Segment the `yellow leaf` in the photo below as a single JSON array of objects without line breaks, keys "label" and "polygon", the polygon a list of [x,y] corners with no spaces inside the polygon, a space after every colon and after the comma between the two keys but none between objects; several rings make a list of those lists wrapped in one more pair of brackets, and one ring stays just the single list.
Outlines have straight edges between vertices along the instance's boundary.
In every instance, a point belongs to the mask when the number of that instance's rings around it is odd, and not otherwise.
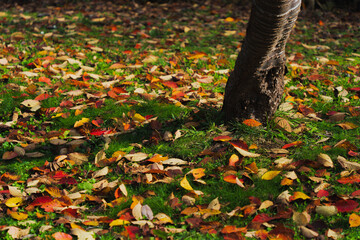
[{"label": "yellow leaf", "polygon": [[350,227],[356,227],[360,226],[360,216],[354,213],[352,213],[349,218],[349,221]]},{"label": "yellow leaf", "polygon": [[20,206],[23,200],[22,198],[18,197],[13,197],[9,199],[5,202],[5,205],[8,207],[16,207]]},{"label": "yellow leaf", "polygon": [[137,113],[135,115],[134,113],[133,120],[140,122],[142,122],[146,120],[143,116]]},{"label": "yellow leaf", "polygon": [[16,212],[10,211],[9,214],[11,217],[15,219],[20,221],[23,220],[27,219],[28,215],[28,214],[20,212]]},{"label": "yellow leaf", "polygon": [[86,123],[87,123],[91,120],[88,118],[82,118],[82,119],[76,122],[75,121],[74,128],[75,128],[79,127],[85,124]]},{"label": "yellow leaf", "polygon": [[310,199],[310,197],[304,193],[300,192],[294,192],[294,193],[290,198],[291,201],[298,200],[296,199],[301,199],[305,200],[306,199]]},{"label": "yellow leaf", "polygon": [[216,215],[221,213],[221,211],[212,209],[200,209],[199,212],[201,214],[203,214]]},{"label": "yellow leaf", "polygon": [[185,175],[184,178],[180,181],[180,185],[185,189],[189,191],[193,191],[193,189],[189,183]]},{"label": "yellow leaf", "polygon": [[281,171],[270,171],[266,172],[264,175],[263,174],[261,178],[264,180],[271,180],[277,176]]},{"label": "yellow leaf", "polygon": [[156,218],[160,221],[159,222],[163,224],[168,223],[173,223],[173,222],[170,217],[163,213],[159,213],[154,217]]},{"label": "yellow leaf", "polygon": [[120,219],[115,219],[117,220],[113,220],[109,225],[110,227],[117,226],[121,226],[127,224],[131,223],[130,222],[126,220]]}]

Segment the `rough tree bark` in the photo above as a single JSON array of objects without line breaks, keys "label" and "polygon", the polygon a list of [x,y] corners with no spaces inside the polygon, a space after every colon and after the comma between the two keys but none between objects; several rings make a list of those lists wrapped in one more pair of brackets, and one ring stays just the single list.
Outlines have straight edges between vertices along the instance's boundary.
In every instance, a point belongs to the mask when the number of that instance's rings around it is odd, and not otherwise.
[{"label": "rough tree bark", "polygon": [[226,120],[255,119],[263,123],[274,114],[281,100],[284,89],[284,84],[283,79],[285,72],[285,45],[299,13],[301,4],[301,0],[253,0],[253,5],[245,39],[236,61],[234,70],[229,77],[225,90],[225,94],[223,108]]}]

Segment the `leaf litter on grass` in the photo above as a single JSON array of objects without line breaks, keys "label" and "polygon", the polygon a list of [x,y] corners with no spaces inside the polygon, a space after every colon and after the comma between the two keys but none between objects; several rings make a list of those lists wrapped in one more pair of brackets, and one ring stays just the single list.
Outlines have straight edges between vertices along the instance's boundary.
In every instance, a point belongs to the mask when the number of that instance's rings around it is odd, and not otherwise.
[{"label": "leaf litter on grass", "polygon": [[[142,5],[133,2],[118,4],[108,2],[103,4],[80,2],[57,6],[43,5],[33,10],[33,3],[17,7],[6,5],[6,11],[0,13],[1,26],[6,30],[1,33],[0,67],[2,71],[0,139],[2,162],[0,170],[2,209],[1,235],[18,239],[29,237],[40,239],[51,236],[55,239],[101,239],[149,237],[167,237],[182,238],[196,236],[231,239],[291,239],[325,237],[336,239],[352,234],[359,225],[358,208],[359,121],[360,109],[358,88],[360,56],[355,52],[359,45],[359,27],[349,13],[341,12],[339,17],[326,12],[310,17],[301,17],[288,44],[288,69],[284,99],[275,118],[264,126],[250,118],[226,128],[215,119],[222,104],[224,86],[235,61],[236,50],[241,47],[250,6],[221,5],[216,3],[149,3]],[[340,22],[341,15],[346,23]],[[215,109],[213,116],[209,109]]]}]

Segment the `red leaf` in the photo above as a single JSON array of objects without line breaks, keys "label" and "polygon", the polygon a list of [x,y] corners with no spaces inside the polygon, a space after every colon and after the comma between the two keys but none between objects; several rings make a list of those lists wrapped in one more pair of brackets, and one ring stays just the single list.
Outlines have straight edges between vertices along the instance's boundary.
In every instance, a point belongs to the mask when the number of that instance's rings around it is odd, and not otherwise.
[{"label": "red leaf", "polygon": [[263,213],[256,215],[252,221],[253,222],[259,223],[263,223],[273,220],[273,217],[268,216],[266,213]]},{"label": "red leaf", "polygon": [[311,108],[301,104],[300,106],[299,104],[299,109],[302,114],[306,116],[312,113],[315,113],[315,111]]},{"label": "red leaf", "polygon": [[162,82],[163,85],[170,88],[178,88],[178,86],[175,82],[171,81],[165,81],[167,82]]},{"label": "red leaf", "polygon": [[64,177],[60,179],[59,184],[63,184],[74,185],[78,183],[73,177]]},{"label": "red leaf", "polygon": [[338,212],[350,212],[357,208],[359,204],[356,201],[352,200],[340,200],[336,202],[335,205],[337,208]]},{"label": "red leaf", "polygon": [[139,227],[135,226],[125,226],[125,228],[131,239],[136,239],[136,235],[140,233],[140,231]]},{"label": "red leaf", "polygon": [[44,100],[51,97],[49,94],[45,93],[39,95],[34,99],[39,101]]},{"label": "red leaf", "polygon": [[60,107],[73,107],[74,105],[75,104],[71,101],[69,100],[65,100],[60,103]]},{"label": "red leaf", "polygon": [[49,84],[47,85],[52,85],[50,79],[46,77],[41,77],[37,80],[40,82],[43,82]]},{"label": "red leaf", "polygon": [[350,156],[355,157],[359,155],[359,153],[357,152],[355,152],[351,150],[348,152],[349,157]]},{"label": "red leaf", "polygon": [[248,145],[246,144],[247,143],[241,140],[233,140],[235,141],[231,141],[229,142],[232,146],[242,148],[240,149],[248,150]]},{"label": "red leaf", "polygon": [[353,88],[349,88],[350,91],[356,91],[356,92],[360,91],[360,87],[355,87]]},{"label": "red leaf", "polygon": [[298,146],[302,144],[304,142],[300,141],[297,141],[290,143],[283,146],[282,149],[286,149],[292,147]]},{"label": "red leaf", "polygon": [[324,80],[326,79],[325,76],[317,74],[315,74],[310,76],[307,78],[311,81]]},{"label": "red leaf", "polygon": [[111,130],[106,130],[96,129],[92,131],[91,130],[90,134],[95,136],[99,136],[113,133],[113,130],[109,129]]},{"label": "red leaf", "polygon": [[344,184],[352,184],[358,182],[360,182],[360,175],[356,174],[357,175],[353,175],[349,177],[344,177],[337,180],[339,183]]},{"label": "red leaf", "polygon": [[124,89],[120,87],[114,87],[112,90],[116,93],[120,94],[121,93],[126,93],[128,92]]},{"label": "red leaf", "polygon": [[360,190],[357,190],[355,191],[350,195],[353,197],[360,196]]},{"label": "red leaf", "polygon": [[214,137],[213,140],[214,141],[228,141],[232,140],[232,137],[228,136],[216,136],[218,137]]},{"label": "red leaf", "polygon": [[325,190],[319,190],[318,194],[317,192],[317,197],[319,198],[324,197],[328,197],[329,196],[329,192]]},{"label": "red leaf", "polygon": [[42,205],[50,202],[54,200],[49,196],[42,196],[37,198],[29,205],[36,206],[42,206]]},{"label": "red leaf", "polygon": [[59,179],[70,176],[66,173],[62,171],[57,171],[53,173],[52,178]]},{"label": "red leaf", "polygon": [[74,218],[79,218],[80,216],[80,215],[77,211],[76,209],[71,208],[67,208],[63,210],[60,212],[66,216]]}]

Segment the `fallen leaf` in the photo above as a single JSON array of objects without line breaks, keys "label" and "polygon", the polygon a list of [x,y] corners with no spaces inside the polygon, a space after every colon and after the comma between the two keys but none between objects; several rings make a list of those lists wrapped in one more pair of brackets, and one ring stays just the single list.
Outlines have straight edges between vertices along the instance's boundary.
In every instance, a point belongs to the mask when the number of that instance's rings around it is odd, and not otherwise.
[{"label": "fallen leaf", "polygon": [[316,232],[304,226],[300,226],[300,230],[302,234],[303,235],[307,238],[314,238],[319,236],[320,235]]},{"label": "fallen leaf", "polygon": [[93,232],[89,232],[82,229],[77,228],[73,228],[72,230],[71,228],[71,233],[74,235],[76,235],[78,240],[96,240],[94,236],[94,233]]},{"label": "fallen leaf", "polygon": [[302,192],[297,192],[299,191],[295,192],[294,192],[292,196],[290,197],[290,201],[294,201],[298,199],[307,200],[305,199],[310,199],[310,197],[304,193]]},{"label": "fallen leaf", "polygon": [[19,221],[20,221],[24,220],[28,218],[28,214],[21,212],[16,212],[8,210],[8,212],[7,213],[13,218]]},{"label": "fallen leaf", "polygon": [[343,157],[338,155],[337,160],[342,167],[347,170],[353,171],[357,171],[360,170],[360,164],[356,162],[352,162],[347,160]]},{"label": "fallen leaf", "polygon": [[113,220],[109,225],[110,227],[117,226],[122,226],[128,224],[130,224],[130,222],[126,220],[120,219],[115,219],[117,220]]},{"label": "fallen leaf", "polygon": [[12,151],[7,151],[3,153],[2,158],[4,160],[10,160],[17,157],[18,155],[16,152]]},{"label": "fallen leaf", "polygon": [[244,124],[251,127],[257,127],[262,125],[261,123],[253,119],[247,119],[243,121],[243,125]]},{"label": "fallen leaf", "polygon": [[258,157],[262,155],[254,153],[253,153],[245,150],[241,148],[234,146],[234,147],[242,156],[247,157]]},{"label": "fallen leaf", "polygon": [[283,129],[288,132],[292,132],[292,128],[290,124],[286,119],[278,117],[277,116],[274,120],[275,124],[279,127]]},{"label": "fallen leaf", "polygon": [[209,209],[216,210],[220,210],[220,206],[221,208],[218,198],[216,198],[212,200],[209,204],[207,208]]},{"label": "fallen leaf", "polygon": [[317,157],[318,162],[325,167],[328,167],[333,168],[334,166],[333,167],[333,162],[330,157],[326,154],[320,153]]},{"label": "fallen leaf", "polygon": [[294,212],[293,215],[292,220],[293,218],[293,220],[297,226],[305,226],[309,223],[311,219],[310,215],[306,212]]},{"label": "fallen leaf", "polygon": [[158,219],[160,224],[173,223],[173,222],[170,217],[163,213],[157,213],[159,214],[155,215],[155,219],[156,218]]},{"label": "fallen leaf", "polygon": [[5,203],[6,206],[11,208],[20,206],[22,204],[23,200],[22,198],[18,197],[14,197],[7,199]]},{"label": "fallen leaf", "polygon": [[185,175],[184,178],[180,181],[180,185],[185,189],[189,191],[193,191],[193,189],[189,183]]},{"label": "fallen leaf", "polygon": [[53,233],[51,236],[56,240],[71,240],[73,239],[72,236],[66,233],[60,232],[55,232],[57,233]]},{"label": "fallen leaf", "polygon": [[229,141],[233,139],[231,136],[230,136],[224,135],[226,136],[218,136],[213,138],[213,141]]},{"label": "fallen leaf", "polygon": [[357,208],[359,204],[355,201],[350,199],[348,200],[339,200],[336,202],[335,203],[336,209],[337,207],[338,212],[350,212]]},{"label": "fallen leaf", "polygon": [[176,166],[179,165],[186,165],[190,163],[181,159],[175,158],[170,158],[161,162],[163,163],[161,164],[170,165]]},{"label": "fallen leaf", "polygon": [[355,213],[352,213],[349,218],[349,221],[350,227],[356,227],[360,226],[360,216]]},{"label": "fallen leaf", "polygon": [[276,176],[280,174],[281,171],[268,171],[262,175],[261,179],[266,180],[271,180],[276,177]]},{"label": "fallen leaf", "polygon": [[145,216],[148,220],[152,220],[153,218],[153,213],[151,209],[148,205],[143,205],[141,208],[141,212],[142,216]]}]

